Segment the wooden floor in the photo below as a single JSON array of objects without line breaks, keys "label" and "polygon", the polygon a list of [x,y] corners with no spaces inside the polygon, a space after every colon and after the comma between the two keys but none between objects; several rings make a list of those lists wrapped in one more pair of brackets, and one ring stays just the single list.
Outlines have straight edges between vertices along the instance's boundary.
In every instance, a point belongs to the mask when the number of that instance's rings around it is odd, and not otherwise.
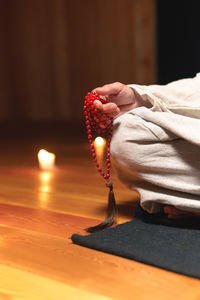
[{"label": "wooden floor", "polygon": [[[140,299],[200,299],[200,284],[199,280],[180,275],[126,259],[89,249],[72,244],[70,237],[73,233],[84,233],[83,228],[96,224],[104,218],[107,201],[107,191],[102,180],[96,172],[89,155],[87,144],[79,143],[46,143],[33,141],[2,142],[0,153],[0,299],[10,300],[49,299]],[[116,196],[119,207],[119,222],[125,222],[133,217],[138,198],[137,193],[128,191],[118,180],[113,170],[113,178]],[[37,151],[46,146],[47,150],[55,152],[57,157],[57,169],[49,173],[39,171],[37,164]]]}]

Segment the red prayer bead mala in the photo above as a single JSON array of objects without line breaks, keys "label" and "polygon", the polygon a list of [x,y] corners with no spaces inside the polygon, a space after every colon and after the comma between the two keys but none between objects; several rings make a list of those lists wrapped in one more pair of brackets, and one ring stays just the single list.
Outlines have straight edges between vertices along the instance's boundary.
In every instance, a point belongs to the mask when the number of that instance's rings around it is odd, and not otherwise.
[{"label": "red prayer bead mala", "polygon": [[[108,102],[100,97],[96,92],[89,92],[85,98],[84,107],[85,122],[87,130],[88,138],[90,144],[90,148],[93,159],[96,165],[98,171],[103,178],[108,182],[109,182],[110,174],[111,163],[110,162],[110,145],[112,134],[113,118],[108,117],[108,116],[95,108],[93,104],[94,101],[97,100],[101,101],[104,104]],[[106,163],[107,169],[105,174],[97,161],[95,149],[93,142],[93,140],[92,131],[96,131],[99,134],[107,133],[107,140],[106,159]]]},{"label": "red prayer bead mala", "polygon": [[[101,111],[95,108],[93,104],[95,100],[99,100],[104,104],[108,103],[108,101],[102,98],[95,92],[88,92],[85,98],[84,105],[84,109],[85,121],[90,148],[91,154],[94,161],[97,169],[100,174],[106,181],[106,186],[110,189],[108,201],[108,212],[105,220],[100,224],[96,226],[92,227],[86,229],[86,231],[91,232],[102,230],[114,224],[115,222],[116,206],[112,183],[110,179],[110,170],[111,166],[110,153],[110,144],[112,135],[113,119]],[[99,134],[107,134],[106,162],[106,172],[104,173],[102,169],[97,160],[94,143],[93,142],[93,133],[95,131]]]}]

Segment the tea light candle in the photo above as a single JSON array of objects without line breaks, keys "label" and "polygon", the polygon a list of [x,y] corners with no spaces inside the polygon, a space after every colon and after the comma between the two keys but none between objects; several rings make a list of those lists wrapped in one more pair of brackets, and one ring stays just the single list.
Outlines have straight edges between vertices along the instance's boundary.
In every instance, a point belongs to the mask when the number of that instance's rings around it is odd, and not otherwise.
[{"label": "tea light candle", "polygon": [[49,152],[43,149],[41,149],[38,153],[38,160],[40,169],[45,170],[51,170],[55,169],[55,156],[56,158],[55,154]]},{"label": "tea light candle", "polygon": [[103,162],[104,155],[106,142],[105,139],[104,139],[101,137],[97,137],[94,141],[94,143],[97,159],[100,164],[104,163]]}]

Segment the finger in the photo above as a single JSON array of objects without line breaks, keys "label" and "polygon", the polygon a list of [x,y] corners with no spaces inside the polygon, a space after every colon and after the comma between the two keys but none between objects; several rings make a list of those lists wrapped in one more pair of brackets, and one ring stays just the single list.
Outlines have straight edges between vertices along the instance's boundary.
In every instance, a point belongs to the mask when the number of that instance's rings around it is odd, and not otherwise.
[{"label": "finger", "polygon": [[101,87],[96,87],[98,88],[94,89],[94,92],[98,93],[98,94],[103,96],[107,95],[111,95],[112,93],[112,95],[117,94],[121,91],[123,84],[119,83],[120,82],[116,82],[114,83],[108,84]]},{"label": "finger", "polygon": [[106,103],[108,104],[103,104],[102,111],[107,114],[117,114],[121,111],[120,110],[116,104],[114,103]]},{"label": "finger", "polygon": [[102,102],[98,100],[95,100],[93,104],[95,108],[100,110],[105,113],[111,115],[109,114],[113,114],[115,115],[119,113],[120,111],[120,110],[116,104],[114,103],[110,103],[102,104]]},{"label": "finger", "polygon": [[101,101],[97,100],[96,99],[93,103],[94,107],[97,109],[101,110],[102,112],[103,108],[103,105]]}]

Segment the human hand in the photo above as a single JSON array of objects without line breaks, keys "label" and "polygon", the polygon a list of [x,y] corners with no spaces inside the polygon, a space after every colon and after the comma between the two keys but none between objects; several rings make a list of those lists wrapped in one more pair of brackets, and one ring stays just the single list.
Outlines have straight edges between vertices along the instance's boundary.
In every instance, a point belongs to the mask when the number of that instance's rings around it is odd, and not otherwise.
[{"label": "human hand", "polygon": [[131,88],[126,85],[119,82],[115,82],[115,83],[108,84],[101,87],[99,87],[93,90],[93,92],[95,92],[108,101],[109,103],[104,104],[99,101],[100,100],[95,100],[93,104],[94,104],[95,108],[98,109],[104,113],[108,114],[108,116],[113,117],[115,118],[121,114],[139,106],[138,98],[136,96],[134,92]]}]

